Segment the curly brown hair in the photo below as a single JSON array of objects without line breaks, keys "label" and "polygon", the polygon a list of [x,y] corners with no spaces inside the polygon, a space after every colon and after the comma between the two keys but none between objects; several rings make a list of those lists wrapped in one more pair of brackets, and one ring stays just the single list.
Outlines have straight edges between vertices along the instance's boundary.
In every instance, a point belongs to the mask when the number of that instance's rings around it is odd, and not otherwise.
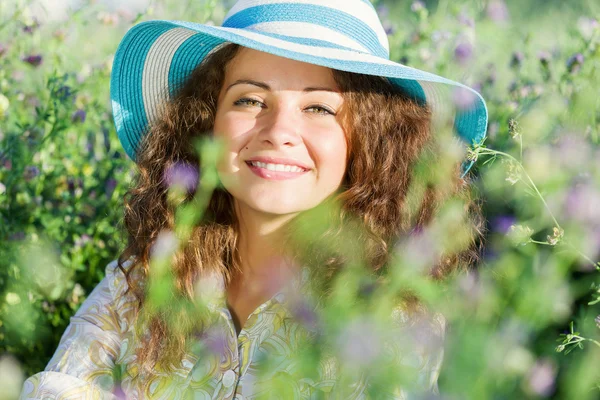
[{"label": "curly brown hair", "polygon": [[[312,279],[323,293],[327,292],[336,275],[351,258],[347,252],[348,248],[361,248],[359,255],[375,276],[383,276],[387,271],[393,247],[400,239],[430,224],[446,200],[459,197],[464,203],[465,217],[471,227],[468,239],[460,249],[442,254],[427,273],[434,279],[441,279],[453,271],[474,267],[482,247],[483,221],[478,203],[472,199],[469,181],[460,177],[460,163],[456,161],[443,186],[435,183],[435,179],[415,178],[414,170],[424,156],[431,164],[440,147],[431,133],[431,111],[427,106],[412,99],[385,78],[331,70],[345,102],[339,115],[346,132],[348,145],[347,168],[340,190],[316,208],[335,211],[318,214],[316,209],[301,213],[290,222],[286,242],[293,257],[312,271]],[[138,300],[137,328],[143,344],[137,354],[139,366],[148,374],[159,365],[169,370],[183,356],[188,335],[198,327],[198,321],[182,308],[152,310],[144,305],[147,294],[144,283],[150,272],[151,249],[161,232],[175,229],[175,208],[168,200],[168,187],[165,182],[165,172],[172,164],[182,162],[197,166],[201,162],[193,144],[196,139],[210,136],[216,114],[217,100],[225,75],[225,68],[236,55],[240,46],[226,43],[208,56],[191,74],[172,99],[166,103],[141,143],[136,162],[138,170],[134,184],[125,196],[124,224],[128,234],[128,245],[119,257],[118,265],[127,278],[128,288]],[[237,254],[238,232],[232,196],[220,186],[213,192],[202,220],[194,229],[188,243],[174,258],[172,265],[174,288],[173,299],[194,300],[194,283],[205,273],[219,273],[229,282],[235,269],[241,264]],[[326,214],[321,224],[309,224]],[[123,264],[130,259],[134,262],[126,269]],[[310,229],[310,235],[302,234],[303,229]],[[411,300],[411,295],[405,293],[403,298]],[[168,322],[176,319],[176,328]]]}]

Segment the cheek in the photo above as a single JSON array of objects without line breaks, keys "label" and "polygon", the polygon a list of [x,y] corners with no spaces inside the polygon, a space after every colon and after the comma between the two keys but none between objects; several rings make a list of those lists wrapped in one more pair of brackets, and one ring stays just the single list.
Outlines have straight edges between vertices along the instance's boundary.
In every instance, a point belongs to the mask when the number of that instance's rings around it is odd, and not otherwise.
[{"label": "cheek", "polygon": [[213,129],[215,137],[223,140],[225,157],[230,158],[237,154],[242,150],[246,143],[247,137],[246,133],[249,132],[252,126],[248,121],[232,118],[227,118],[227,116],[223,116],[216,119],[215,124]]},{"label": "cheek", "polygon": [[334,179],[341,179],[346,169],[346,161],[347,145],[345,132],[341,130],[333,135],[327,135],[325,139],[320,140],[317,144],[318,150],[318,155],[321,165],[321,169]]}]

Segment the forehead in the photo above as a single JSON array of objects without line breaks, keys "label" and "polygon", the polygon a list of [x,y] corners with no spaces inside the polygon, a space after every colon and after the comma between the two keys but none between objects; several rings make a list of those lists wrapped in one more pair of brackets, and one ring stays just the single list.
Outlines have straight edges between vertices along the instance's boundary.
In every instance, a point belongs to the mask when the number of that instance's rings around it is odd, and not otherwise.
[{"label": "forehead", "polygon": [[227,66],[225,77],[225,81],[228,82],[240,79],[255,79],[274,84],[275,88],[279,85],[287,86],[279,89],[304,89],[304,87],[311,85],[326,85],[336,90],[339,90],[333,76],[333,72],[330,68],[302,62],[286,58],[244,47],[240,47],[239,51]]}]

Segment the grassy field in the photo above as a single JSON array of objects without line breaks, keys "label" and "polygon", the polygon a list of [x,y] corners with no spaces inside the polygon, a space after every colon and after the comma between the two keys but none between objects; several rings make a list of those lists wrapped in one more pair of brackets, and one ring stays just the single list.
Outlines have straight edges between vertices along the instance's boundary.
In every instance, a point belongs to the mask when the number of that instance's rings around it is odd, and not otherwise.
[{"label": "grassy field", "polygon": [[[380,1],[376,4],[389,35],[392,59],[459,81],[476,88],[487,101],[489,116],[488,139],[470,150],[469,156],[478,160],[473,169],[473,190],[481,200],[487,222],[484,258],[475,273],[456,276],[436,285],[426,281],[414,271],[399,275],[433,307],[443,312],[451,329],[447,332],[443,367],[438,382],[444,399],[594,399],[600,397],[600,181],[600,68],[600,5],[594,2],[530,1],[441,1],[436,2]],[[0,399],[16,398],[24,378],[44,369],[74,312],[104,275],[104,267],[123,250],[126,239],[121,229],[122,197],[132,180],[134,167],[118,143],[110,110],[109,81],[113,55],[123,34],[137,22],[150,19],[181,19],[220,24],[231,2],[156,0],[127,9],[92,1],[49,20],[44,12],[25,1],[0,2],[0,389]],[[396,268],[408,271],[422,244],[413,243]],[[452,239],[452,224],[439,223],[432,235]],[[451,222],[454,209],[450,206],[442,212]]]}]

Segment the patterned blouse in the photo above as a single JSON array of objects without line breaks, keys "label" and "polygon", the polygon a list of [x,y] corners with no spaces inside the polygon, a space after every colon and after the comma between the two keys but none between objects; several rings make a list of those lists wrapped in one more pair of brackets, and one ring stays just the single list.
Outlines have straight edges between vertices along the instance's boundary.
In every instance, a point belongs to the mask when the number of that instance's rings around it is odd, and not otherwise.
[{"label": "patterned blouse", "polygon": [[[232,399],[237,400],[267,398],[269,384],[273,382],[273,374],[264,376],[262,364],[268,362],[279,378],[290,377],[285,381],[286,398],[309,399],[340,398],[336,388],[336,370],[339,364],[332,358],[323,357],[318,368],[318,379],[292,377],[297,375],[291,355],[306,326],[290,318],[290,288],[295,289],[308,279],[306,273],[258,307],[249,317],[238,335],[227,305],[223,278],[216,278],[210,282],[216,289],[207,304],[215,322],[203,336],[200,345],[186,353],[180,365],[176,366],[174,374],[156,374],[149,378],[139,373],[136,362],[133,319],[136,300],[131,293],[123,295],[128,283],[114,260],[106,268],[106,276],[95,288],[71,319],[55,353],[43,372],[38,373],[25,380],[20,399]],[[436,333],[442,345],[433,352],[417,351],[409,363],[418,371],[417,379],[423,391],[438,394],[437,380],[443,357],[443,317],[439,316],[441,331]],[[361,399],[371,398],[364,380],[360,379],[349,385],[351,393],[345,392],[344,398]],[[398,387],[393,394],[377,394],[377,398],[410,399],[414,394]],[[202,356],[202,348],[213,349],[213,357]]]}]

